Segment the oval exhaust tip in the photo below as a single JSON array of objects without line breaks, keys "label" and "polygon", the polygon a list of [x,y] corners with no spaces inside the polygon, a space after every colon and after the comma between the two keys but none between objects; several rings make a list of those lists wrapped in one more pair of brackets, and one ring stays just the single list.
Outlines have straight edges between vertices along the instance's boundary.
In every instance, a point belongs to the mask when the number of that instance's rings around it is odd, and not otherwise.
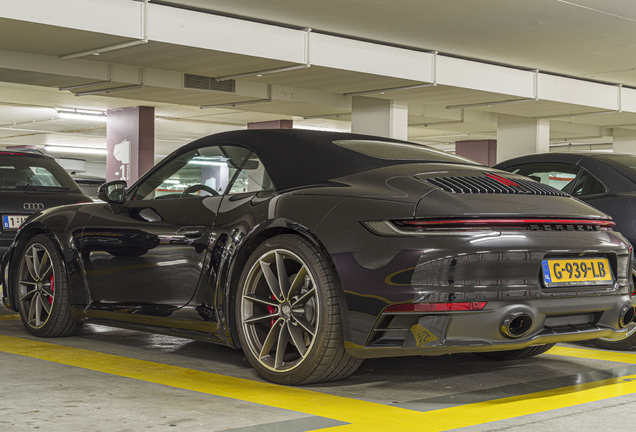
[{"label": "oval exhaust tip", "polygon": [[622,309],[619,318],[619,324],[620,328],[624,328],[631,322],[635,319],[636,312],[632,303],[631,302],[624,305]]},{"label": "oval exhaust tip", "polygon": [[500,327],[500,331],[506,338],[517,338],[522,337],[529,333],[533,323],[533,317],[529,312],[523,311],[516,311],[505,316]]}]

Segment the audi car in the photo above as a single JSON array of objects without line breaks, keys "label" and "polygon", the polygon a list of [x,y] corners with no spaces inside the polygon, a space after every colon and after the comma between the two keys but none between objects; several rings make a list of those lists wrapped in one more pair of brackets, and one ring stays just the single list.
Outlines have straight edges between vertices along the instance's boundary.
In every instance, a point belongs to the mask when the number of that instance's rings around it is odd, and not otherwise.
[{"label": "audi car", "polygon": [[0,257],[7,251],[20,226],[29,215],[55,206],[91,201],[82,192],[69,175],[53,158],[36,151],[20,150],[0,150],[0,214],[2,218],[2,225],[0,233]]},{"label": "audi car", "polygon": [[[588,152],[553,153],[539,154],[510,159],[495,166],[496,168],[530,177],[542,183],[550,185],[569,194],[611,216],[616,224],[615,230],[621,232],[632,244],[636,244],[636,217],[634,201],[636,197],[636,155],[609,153]],[[607,349],[628,350],[636,348],[636,323],[632,322],[629,330],[623,338],[617,340],[605,339],[590,341],[594,346]]]},{"label": "audi car", "polygon": [[428,356],[469,352],[495,360],[521,359],[541,354],[558,342],[621,338],[634,315],[631,272],[633,257],[631,246],[614,228],[611,218],[567,194],[525,177],[489,168],[466,159],[408,142],[357,134],[295,130],[246,130],[217,134],[197,140],[175,151],[133,184],[115,180],[101,186],[98,196],[105,202],[46,209],[24,223],[4,260],[5,306],[19,313],[27,332],[42,337],[72,335],[86,322],[205,340],[243,350],[249,362],[262,377],[276,383],[294,385],[338,380],[351,375],[365,358],[415,355]]}]

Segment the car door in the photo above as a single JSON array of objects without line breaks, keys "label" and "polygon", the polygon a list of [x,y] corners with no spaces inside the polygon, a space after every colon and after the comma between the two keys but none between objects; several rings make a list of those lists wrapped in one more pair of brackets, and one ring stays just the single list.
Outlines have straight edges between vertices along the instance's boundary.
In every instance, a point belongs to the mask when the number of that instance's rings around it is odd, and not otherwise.
[{"label": "car door", "polygon": [[129,192],[127,201],[119,207],[107,204],[99,208],[87,222],[79,241],[85,278],[91,300],[90,309],[167,317],[187,303],[193,297],[205,262],[210,236],[225,189],[249,152],[239,147],[227,146],[207,146],[176,155],[149,173]]},{"label": "car door", "polygon": [[[219,208],[217,218],[210,237],[210,245],[211,253],[209,265],[200,281],[198,290],[195,296],[182,312],[182,316],[195,320],[212,321],[220,321],[224,315],[227,320],[228,315],[223,313],[222,308],[228,304],[223,280],[219,280],[219,276],[223,276],[227,274],[228,267],[236,252],[254,227],[271,218],[273,210],[271,199],[276,196],[273,184],[266,169],[263,164],[255,153],[251,153],[234,176],[231,185],[227,189]],[[239,276],[241,268],[235,276]]]}]

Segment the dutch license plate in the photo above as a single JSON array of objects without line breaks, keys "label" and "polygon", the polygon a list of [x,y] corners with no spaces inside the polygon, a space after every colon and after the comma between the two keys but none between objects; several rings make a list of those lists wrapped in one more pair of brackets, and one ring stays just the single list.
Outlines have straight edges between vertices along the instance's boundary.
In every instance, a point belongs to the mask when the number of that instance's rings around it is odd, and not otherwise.
[{"label": "dutch license plate", "polygon": [[587,259],[550,259],[542,261],[544,282],[547,287],[557,287],[579,285],[606,285],[612,283],[613,279],[611,268],[607,258],[591,258]]},{"label": "dutch license plate", "polygon": [[29,216],[13,215],[3,215],[3,228],[6,230],[17,230],[24,221]]}]

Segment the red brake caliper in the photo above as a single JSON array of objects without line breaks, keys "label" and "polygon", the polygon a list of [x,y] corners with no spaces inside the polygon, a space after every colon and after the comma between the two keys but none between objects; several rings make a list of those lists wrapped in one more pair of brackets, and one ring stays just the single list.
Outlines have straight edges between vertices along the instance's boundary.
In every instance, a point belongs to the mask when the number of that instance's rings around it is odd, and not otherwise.
[{"label": "red brake caliper", "polygon": [[[273,314],[276,312],[276,308],[273,306],[268,305],[267,307],[269,314]],[[276,321],[276,319],[272,318],[270,321],[270,326],[273,327]],[[276,298],[272,295],[270,295],[270,300],[274,300]]]},{"label": "red brake caliper", "polygon": [[[50,279],[50,285],[51,293],[54,293],[54,276],[55,275],[51,274]],[[53,299],[53,297],[49,295],[48,300],[49,304],[52,305]]]}]

